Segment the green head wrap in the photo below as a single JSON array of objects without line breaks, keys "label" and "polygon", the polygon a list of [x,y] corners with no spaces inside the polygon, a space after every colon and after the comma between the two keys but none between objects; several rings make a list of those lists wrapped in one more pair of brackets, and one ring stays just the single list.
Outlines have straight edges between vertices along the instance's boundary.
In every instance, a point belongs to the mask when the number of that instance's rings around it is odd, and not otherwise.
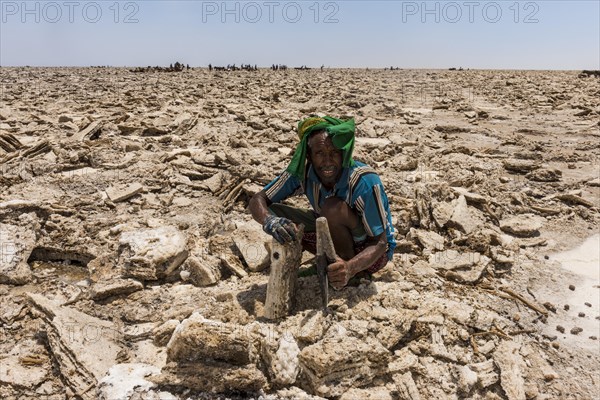
[{"label": "green head wrap", "polygon": [[352,155],[354,146],[355,136],[355,122],[353,118],[345,121],[327,116],[322,117],[310,117],[299,122],[298,125],[298,134],[300,142],[296,149],[291,161],[286,170],[288,172],[302,181],[305,175],[306,157],[308,139],[311,133],[316,131],[325,130],[331,139],[335,148],[342,150],[343,163],[342,167],[350,167],[355,165]]}]

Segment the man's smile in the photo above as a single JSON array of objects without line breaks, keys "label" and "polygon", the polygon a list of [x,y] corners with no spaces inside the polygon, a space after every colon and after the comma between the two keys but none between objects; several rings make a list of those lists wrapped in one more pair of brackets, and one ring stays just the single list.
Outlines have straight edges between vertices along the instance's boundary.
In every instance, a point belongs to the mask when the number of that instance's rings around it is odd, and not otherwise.
[{"label": "man's smile", "polygon": [[337,173],[337,168],[334,166],[330,166],[328,167],[324,167],[320,168],[320,172],[323,177],[331,178],[335,176]]}]

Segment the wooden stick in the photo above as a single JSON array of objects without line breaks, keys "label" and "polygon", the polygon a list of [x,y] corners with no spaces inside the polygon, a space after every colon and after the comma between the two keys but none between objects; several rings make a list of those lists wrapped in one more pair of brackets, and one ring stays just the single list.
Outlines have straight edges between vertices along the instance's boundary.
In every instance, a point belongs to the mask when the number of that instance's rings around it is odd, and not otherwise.
[{"label": "wooden stick", "polygon": [[501,332],[494,329],[493,329],[489,331],[478,332],[471,334],[472,337],[490,335],[494,335],[508,340],[512,340],[512,338],[505,334]]},{"label": "wooden stick", "polygon": [[325,254],[327,257],[329,262],[333,262],[337,260],[337,255],[335,249],[330,233],[327,220],[325,217],[320,217],[316,219],[317,242],[317,254],[319,254],[319,248],[321,248],[321,254]]},{"label": "wooden stick", "polygon": [[327,312],[328,298],[328,280],[327,271],[329,263],[335,261],[337,257],[329,229],[327,219],[324,217],[319,217],[316,221],[317,244],[316,259],[316,265],[322,301],[322,308],[324,312]]},{"label": "wooden stick", "polygon": [[300,225],[296,235],[297,239],[294,242],[282,245],[274,239],[272,240],[271,263],[271,267],[267,290],[264,312],[265,319],[277,319],[287,316],[293,309],[295,305],[295,296],[298,276],[297,271],[301,262],[302,247],[301,242],[304,227]]},{"label": "wooden stick", "polygon": [[522,330],[513,331],[509,332],[508,335],[513,336],[523,334],[527,334],[536,333],[537,331],[537,329],[520,329]]},{"label": "wooden stick", "polygon": [[498,289],[517,299],[522,302],[530,308],[539,313],[547,317],[548,313],[549,312],[545,309],[530,301],[521,295],[508,288],[502,287],[502,286]]},{"label": "wooden stick", "polygon": [[477,354],[479,353],[479,349],[474,339],[474,337],[472,334],[469,339],[471,345],[475,354]]}]

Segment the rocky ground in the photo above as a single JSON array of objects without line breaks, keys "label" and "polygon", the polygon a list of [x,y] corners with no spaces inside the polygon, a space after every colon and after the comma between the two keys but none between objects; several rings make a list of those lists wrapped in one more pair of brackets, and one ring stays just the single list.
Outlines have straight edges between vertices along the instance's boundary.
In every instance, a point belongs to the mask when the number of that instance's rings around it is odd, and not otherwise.
[{"label": "rocky ground", "polygon": [[[593,399],[600,395],[600,287],[598,279],[562,268],[553,254],[575,247],[600,230],[600,79],[571,72],[519,71],[308,70],[212,72],[201,70],[138,73],[112,68],[1,68],[0,117],[0,323],[0,397],[8,399],[190,399],[233,398],[292,399]],[[331,294],[330,314],[321,314],[317,277],[299,278],[296,312],[283,320],[269,322],[263,315],[269,269],[269,241],[246,211],[249,197],[285,168],[296,143],[295,122],[312,113],[355,117],[359,128],[356,157],[379,171],[390,200],[399,243],[392,263],[368,282]],[[307,254],[301,269],[312,265]]]}]

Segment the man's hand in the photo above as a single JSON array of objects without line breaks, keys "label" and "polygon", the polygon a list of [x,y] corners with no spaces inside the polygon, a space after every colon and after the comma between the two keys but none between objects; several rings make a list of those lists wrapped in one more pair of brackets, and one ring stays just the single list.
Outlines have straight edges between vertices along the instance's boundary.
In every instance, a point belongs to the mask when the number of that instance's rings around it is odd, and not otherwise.
[{"label": "man's hand", "polygon": [[349,263],[340,258],[339,258],[333,263],[329,264],[328,269],[328,277],[329,281],[334,288],[335,289],[339,290],[346,286],[348,282],[352,277],[354,275],[351,271]]},{"label": "man's hand", "polygon": [[296,240],[296,228],[292,221],[288,219],[281,217],[277,217],[272,215],[268,215],[265,220],[263,226],[263,230],[267,233],[274,237],[280,244],[288,243]]}]

